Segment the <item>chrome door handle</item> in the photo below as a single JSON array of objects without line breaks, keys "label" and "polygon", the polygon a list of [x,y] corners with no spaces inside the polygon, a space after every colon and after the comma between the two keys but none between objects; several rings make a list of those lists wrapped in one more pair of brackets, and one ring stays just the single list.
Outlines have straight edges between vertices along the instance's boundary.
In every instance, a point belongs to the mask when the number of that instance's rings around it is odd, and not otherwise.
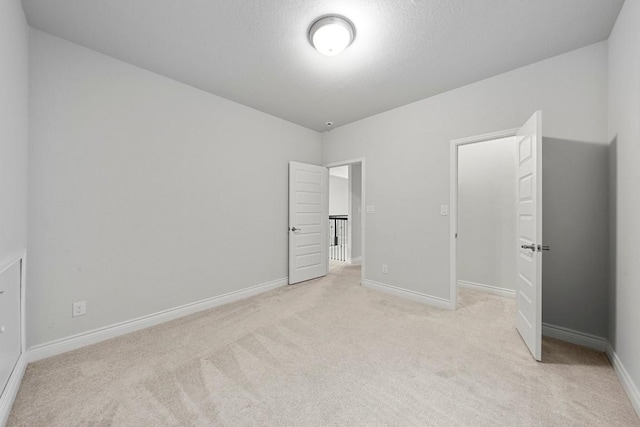
[{"label": "chrome door handle", "polygon": [[294,226],[294,227],[291,228],[291,231],[296,232],[302,231],[301,230],[301,229]]},{"label": "chrome door handle", "polygon": [[535,244],[530,244],[532,245],[521,245],[521,248],[524,249],[529,249],[534,252],[536,251],[536,247]]},{"label": "chrome door handle", "polygon": [[547,245],[537,245],[537,248],[538,252],[545,251],[550,251],[550,247]]}]

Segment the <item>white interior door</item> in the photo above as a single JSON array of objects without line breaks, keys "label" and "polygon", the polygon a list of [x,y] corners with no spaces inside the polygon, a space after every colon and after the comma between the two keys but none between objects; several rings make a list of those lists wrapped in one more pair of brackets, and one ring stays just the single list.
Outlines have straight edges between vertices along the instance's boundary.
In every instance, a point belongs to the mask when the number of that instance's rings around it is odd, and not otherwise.
[{"label": "white interior door", "polygon": [[21,262],[17,261],[0,271],[0,396],[8,380],[21,353]]},{"label": "white interior door", "polygon": [[518,162],[517,183],[517,214],[518,218],[517,229],[518,236],[517,259],[517,282],[516,295],[517,316],[516,325],[519,332],[527,346],[536,360],[541,361],[542,308],[542,211],[541,198],[542,192],[541,177],[541,112],[537,111],[524,125],[517,134],[517,158]]},{"label": "white interior door", "polygon": [[292,284],[326,275],[328,268],[328,208],[329,176],[328,169],[324,167],[295,162],[289,162],[289,284]]}]

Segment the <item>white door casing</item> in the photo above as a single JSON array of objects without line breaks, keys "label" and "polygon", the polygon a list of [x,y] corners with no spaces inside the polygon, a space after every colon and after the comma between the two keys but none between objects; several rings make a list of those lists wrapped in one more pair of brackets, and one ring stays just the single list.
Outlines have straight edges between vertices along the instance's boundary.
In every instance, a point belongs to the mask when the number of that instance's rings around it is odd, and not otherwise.
[{"label": "white door casing", "polygon": [[289,162],[289,284],[292,284],[326,275],[328,270],[328,208],[329,174],[327,168],[319,166],[295,162]]},{"label": "white door casing", "polygon": [[541,351],[542,325],[542,203],[541,142],[542,138],[541,127],[541,112],[537,111],[518,132],[516,137],[517,153],[517,231],[518,238],[517,249],[516,305],[517,311],[516,327],[518,331],[535,359],[540,361],[542,357]]}]

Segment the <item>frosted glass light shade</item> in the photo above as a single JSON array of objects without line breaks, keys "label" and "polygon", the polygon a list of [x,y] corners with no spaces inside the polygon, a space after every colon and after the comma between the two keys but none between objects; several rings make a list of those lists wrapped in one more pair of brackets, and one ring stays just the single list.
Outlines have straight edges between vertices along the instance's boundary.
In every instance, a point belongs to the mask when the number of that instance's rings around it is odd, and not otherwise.
[{"label": "frosted glass light shade", "polygon": [[309,31],[309,40],[312,45],[319,52],[327,56],[333,56],[338,54],[345,50],[353,41],[355,37],[355,31],[353,25],[346,18],[339,16],[328,16],[319,19],[313,23]]}]

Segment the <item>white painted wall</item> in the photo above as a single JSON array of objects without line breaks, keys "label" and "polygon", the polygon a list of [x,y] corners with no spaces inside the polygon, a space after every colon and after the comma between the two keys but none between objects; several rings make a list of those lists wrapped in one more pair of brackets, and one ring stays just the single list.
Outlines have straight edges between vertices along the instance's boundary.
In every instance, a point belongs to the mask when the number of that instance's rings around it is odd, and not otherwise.
[{"label": "white painted wall", "polygon": [[[31,346],[281,278],[287,277],[288,161],[293,160],[321,164],[321,138],[318,133],[190,87],[32,29],[30,51],[31,66],[29,239],[30,255],[28,309],[28,342]],[[71,319],[71,303],[86,299],[88,315]]]},{"label": "white painted wall", "polygon": [[502,289],[515,290],[517,233],[516,228],[516,152],[515,138],[511,137],[459,146],[458,155],[458,280]]},{"label": "white painted wall", "polygon": [[3,332],[0,336],[0,425],[4,425],[9,415],[12,402],[18,390],[18,383],[24,371],[24,364],[18,362],[22,349],[21,308],[21,284],[20,259],[27,247],[27,209],[28,171],[27,164],[28,142],[28,26],[19,0],[1,0],[0,5],[0,271],[0,324],[3,328]]},{"label": "white painted wall", "polygon": [[349,180],[347,178],[331,175],[330,177],[329,200],[329,215],[348,215]]},{"label": "white painted wall", "polygon": [[6,258],[26,249],[27,243],[27,160],[28,138],[28,26],[19,0],[2,0],[0,4],[0,263]]},{"label": "white painted wall", "polygon": [[[367,190],[367,205],[375,205],[375,214],[367,214],[366,265],[365,278],[448,301],[449,297],[449,217],[440,216],[439,205],[449,204],[449,149],[451,140],[520,126],[537,110],[543,111],[543,134],[547,139],[543,146],[561,141],[571,141],[577,144],[606,144],[607,138],[607,42],[602,42],[429,98],[323,133],[323,162],[328,163],[363,157],[367,160],[366,186]],[[602,336],[606,317],[598,318],[606,309],[606,302],[591,294],[589,289],[606,287],[606,283],[596,283],[604,268],[606,278],[606,265],[587,263],[579,264],[587,273],[592,270],[594,279],[582,287],[572,275],[559,277],[571,281],[570,287],[560,280],[545,281],[557,287],[566,287],[569,292],[555,292],[545,284],[543,294],[557,298],[556,312],[545,311],[543,318],[554,318],[562,327],[564,323],[571,324],[576,330]],[[591,251],[602,242],[596,238],[592,245],[570,248],[575,257],[591,260]],[[577,235],[585,230],[583,225],[567,232]],[[380,267],[383,263],[389,265],[389,274],[383,274]],[[607,206],[591,206],[597,211]],[[591,315],[593,307],[598,314]]]},{"label": "white painted wall", "polygon": [[612,259],[611,304],[609,332],[609,341],[635,384],[636,390],[640,390],[640,265],[638,253],[638,243],[640,239],[640,168],[637,164],[640,160],[640,0],[626,0],[609,40],[609,124],[608,135],[610,143],[611,164],[611,247]]},{"label": "white painted wall", "polygon": [[351,243],[350,254],[351,258],[360,258],[362,254],[361,244],[362,234],[362,213],[361,209],[362,197],[362,163],[355,163],[351,165],[350,174],[351,196]]}]

